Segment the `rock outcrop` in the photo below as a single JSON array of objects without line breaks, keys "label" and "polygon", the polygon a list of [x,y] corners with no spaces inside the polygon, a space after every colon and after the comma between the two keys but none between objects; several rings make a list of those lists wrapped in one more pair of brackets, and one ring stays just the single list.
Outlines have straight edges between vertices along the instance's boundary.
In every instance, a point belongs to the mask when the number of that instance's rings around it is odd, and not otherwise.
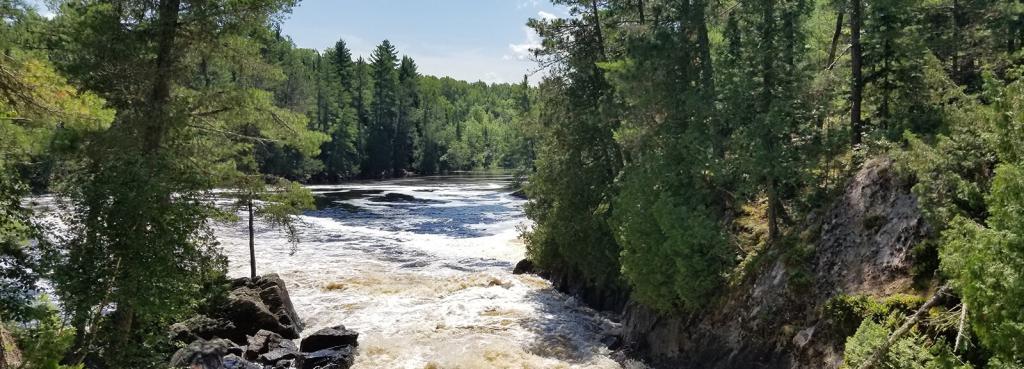
[{"label": "rock outcrop", "polygon": [[347,369],[353,365],[354,359],[354,350],[352,346],[342,346],[340,347],[330,348],[304,354],[304,361],[301,367],[303,369]]},{"label": "rock outcrop", "polygon": [[783,369],[836,369],[841,363],[846,336],[853,332],[838,332],[837,323],[823,313],[824,304],[839,295],[865,295],[882,296],[908,290],[912,284],[912,248],[932,234],[920,211],[910,186],[893,173],[891,159],[879,158],[867,162],[847,184],[841,197],[824,211],[809,217],[803,237],[811,246],[808,254],[796,258],[782,250],[768,250],[757,267],[753,268],[738,285],[731,286],[702,310],[685,316],[660,314],[628,299],[628,290],[587,285],[573,270],[543,270],[538,273],[550,279],[555,287],[598,309],[622,313],[622,343],[631,354],[642,358],[656,368],[736,369],[760,368]]},{"label": "rock outcrop", "polygon": [[338,326],[322,329],[308,336],[301,341],[301,352],[313,352],[325,349],[346,346],[357,347],[358,333],[348,329],[341,325]]},{"label": "rock outcrop", "polygon": [[892,173],[892,161],[883,158],[867,162],[846,187],[842,197],[806,229],[815,236],[813,255],[803,260],[793,260],[776,253],[739,287],[731,288],[727,295],[701,312],[683,317],[662,316],[634,303],[629,304],[623,314],[624,339],[630,347],[659,367],[683,367],[717,369],[776,368],[797,369],[835,369],[841,364],[845,335],[836,334],[829,317],[823,316],[821,307],[833,297],[844,294],[886,295],[908,289],[911,285],[912,248],[931,232],[917,206],[916,199],[909,191],[909,186]]},{"label": "rock outcrop", "polygon": [[179,342],[191,342],[198,339],[207,340],[218,338],[227,339],[239,345],[247,345],[247,336],[256,335],[261,329],[276,333],[287,339],[297,339],[302,329],[301,322],[292,305],[285,283],[275,273],[253,279],[242,278],[231,280],[231,289],[224,304],[213,308],[210,315],[199,315],[171,326],[172,337]]},{"label": "rock outcrop", "polygon": [[340,326],[320,330],[303,340],[302,349],[292,340],[298,338],[302,328],[299,317],[295,312],[284,283],[277,275],[269,275],[254,279],[242,278],[231,281],[231,290],[222,306],[213,307],[211,315],[199,315],[171,327],[171,335],[176,341],[189,344],[177,352],[171,360],[172,367],[178,368],[196,365],[205,369],[243,369],[294,368],[345,369],[353,365],[358,333]]},{"label": "rock outcrop", "polygon": [[527,259],[523,259],[516,264],[513,270],[513,275],[530,274],[535,273],[535,267],[533,262]]},{"label": "rock outcrop", "polygon": [[291,301],[285,284],[277,274],[271,274],[254,279],[242,278],[234,280],[232,284],[233,288],[228,297],[229,303],[221,312],[223,318],[234,323],[240,331],[250,335],[262,329],[268,330],[279,334],[286,338],[297,339],[302,329],[301,323]]}]

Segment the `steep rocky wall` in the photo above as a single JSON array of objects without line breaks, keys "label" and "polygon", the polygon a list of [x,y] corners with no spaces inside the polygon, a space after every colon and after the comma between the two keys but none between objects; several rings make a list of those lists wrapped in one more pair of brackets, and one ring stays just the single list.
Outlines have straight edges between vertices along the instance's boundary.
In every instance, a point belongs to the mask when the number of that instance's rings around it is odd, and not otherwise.
[{"label": "steep rocky wall", "polygon": [[[840,366],[845,338],[833,333],[833,322],[822,316],[822,307],[830,299],[841,294],[885,295],[908,290],[911,284],[911,249],[930,233],[907,184],[902,182],[893,174],[891,160],[882,158],[869,161],[848,184],[843,195],[823,216],[813,220],[807,230],[817,234],[813,256],[798,264],[777,255],[769,258],[746,283],[731,289],[720,299],[709,304],[704,311],[687,317],[667,317],[656,314],[635,303],[629,303],[623,314],[624,340],[637,354],[648,359],[657,367],[727,369],[771,368],[830,369]],[[797,268],[810,275],[811,281],[795,279]]]},{"label": "steep rocky wall", "polygon": [[544,278],[550,280],[555,288],[576,298],[583,303],[594,309],[605,312],[615,313],[622,312],[628,301],[629,292],[625,287],[603,286],[594,286],[587,283],[580,273],[573,270],[565,269],[552,271],[541,271],[540,275]]},{"label": "steep rocky wall", "polygon": [[911,286],[912,248],[931,234],[908,184],[903,182],[893,173],[891,159],[879,158],[865,163],[832,206],[808,220],[805,232],[812,235],[813,255],[796,260],[785,256],[785,250],[770,250],[744,282],[730,288],[701,311],[687,316],[668,316],[660,315],[628,299],[627,291],[602,289],[587,285],[571,271],[553,271],[541,272],[559,289],[600,310],[622,312],[623,340],[632,355],[641,357],[657,368],[726,369],[777,368],[782,369],[835,369],[841,364],[845,334],[837,333],[836,324],[821,314],[824,304],[837,295],[864,295],[881,296],[908,291]]}]

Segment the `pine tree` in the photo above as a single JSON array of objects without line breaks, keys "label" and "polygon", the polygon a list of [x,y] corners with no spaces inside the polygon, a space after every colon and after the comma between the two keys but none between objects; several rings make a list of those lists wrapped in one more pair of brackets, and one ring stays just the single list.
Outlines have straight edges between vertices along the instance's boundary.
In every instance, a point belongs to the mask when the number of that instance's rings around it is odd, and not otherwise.
[{"label": "pine tree", "polygon": [[396,49],[389,41],[385,40],[374,51],[370,60],[370,66],[373,85],[372,101],[370,105],[370,125],[367,140],[367,152],[368,162],[365,169],[367,177],[377,178],[388,177],[394,174],[393,170],[396,160],[393,149],[397,133],[399,114],[398,108],[399,90],[398,62]]},{"label": "pine tree", "polygon": [[398,73],[399,86],[397,111],[398,115],[395,136],[393,144],[393,161],[392,172],[398,175],[411,168],[415,149],[415,143],[421,132],[420,121],[420,115],[419,76],[415,62],[407,56],[402,58]]},{"label": "pine tree", "polygon": [[336,182],[342,179],[351,178],[359,174],[360,156],[359,147],[360,127],[356,102],[353,97],[353,91],[355,72],[351,54],[343,41],[337,41],[335,48],[325,52],[321,61],[322,66],[319,75],[320,102],[318,106],[318,119],[324,121],[323,131],[332,138],[322,146],[320,159],[324,165],[324,179],[330,182]]}]

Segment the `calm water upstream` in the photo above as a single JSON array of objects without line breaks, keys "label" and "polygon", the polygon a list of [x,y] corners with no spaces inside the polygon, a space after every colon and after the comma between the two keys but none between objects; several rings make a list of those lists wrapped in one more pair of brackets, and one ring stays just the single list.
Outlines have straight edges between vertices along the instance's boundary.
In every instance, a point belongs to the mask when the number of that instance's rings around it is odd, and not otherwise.
[{"label": "calm water upstream", "polygon": [[[517,239],[517,228],[529,224],[522,211],[523,201],[509,195],[507,176],[474,176],[434,177],[313,187],[319,208],[301,216],[301,243],[294,249],[280,231],[257,226],[257,272],[280,274],[288,285],[295,308],[306,324],[306,333],[341,323],[362,333],[356,368],[619,368],[599,339],[618,328],[614,323],[551,288],[549,283],[535,276],[511,275],[513,264],[524,257],[524,247]],[[218,226],[216,232],[230,261],[230,273],[234,276],[248,276],[248,247],[245,223]]]}]

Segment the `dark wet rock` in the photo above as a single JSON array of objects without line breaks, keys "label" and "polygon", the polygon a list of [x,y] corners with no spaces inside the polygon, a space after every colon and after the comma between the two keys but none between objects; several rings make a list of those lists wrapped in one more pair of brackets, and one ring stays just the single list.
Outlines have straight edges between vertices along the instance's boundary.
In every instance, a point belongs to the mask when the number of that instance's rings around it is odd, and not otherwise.
[{"label": "dark wet rock", "polygon": [[528,198],[525,189],[519,189],[509,194],[511,195],[510,196],[520,199],[524,200],[528,200]]},{"label": "dark wet rock", "polygon": [[295,359],[288,359],[279,361],[273,364],[272,369],[286,369],[297,368],[301,367],[302,363],[301,358]]},{"label": "dark wet rock", "polygon": [[370,196],[379,194],[383,192],[382,190],[344,190],[342,191],[336,191],[318,192],[314,193],[314,197],[316,208],[321,210],[331,208],[342,208],[354,212],[362,209],[357,206],[352,205],[344,201],[363,198]]},{"label": "dark wet rock", "polygon": [[180,349],[173,355],[170,363],[173,368],[186,368],[198,365],[200,367],[204,369],[220,369],[223,365],[223,359],[228,353],[228,348],[234,345],[226,340],[221,339],[209,340],[209,341],[200,339],[193,342],[186,347]]},{"label": "dark wet rock", "polygon": [[245,360],[239,356],[235,354],[229,354],[223,358],[223,369],[263,369],[263,365],[256,364]]},{"label": "dark wet rock", "polygon": [[346,346],[350,346],[354,347],[358,345],[358,333],[348,329],[341,325],[338,326],[322,329],[303,339],[300,344],[301,352],[314,352],[334,347]]},{"label": "dark wet rock", "polygon": [[285,339],[279,334],[265,330],[261,330],[254,335],[247,338],[248,343],[243,357],[249,360],[253,360],[262,355],[278,349],[288,349],[293,351],[297,351],[295,344],[290,340]]},{"label": "dark wet rock", "polygon": [[293,339],[298,338],[301,331],[301,325],[298,316],[293,307],[284,282],[275,273],[252,280],[248,278],[235,279],[232,283],[235,288],[229,293],[227,305],[220,310],[222,318],[233,323],[238,328],[228,338],[241,344],[239,335],[253,335],[262,330],[266,330],[279,334],[285,338]]},{"label": "dark wet rock", "polygon": [[253,279],[244,277],[228,281],[229,292],[225,300],[213,306],[207,308],[208,315],[198,315],[170,327],[171,338],[177,342],[188,343],[198,339],[209,340],[216,338],[226,339],[243,346],[249,345],[248,337],[255,335],[262,330],[273,332],[284,338],[297,339],[301,330],[301,323],[291,301],[285,284],[278,275],[272,274]]},{"label": "dark wet rock", "polygon": [[535,272],[534,263],[527,259],[523,259],[516,264],[512,273],[516,275],[525,274],[531,274]]},{"label": "dark wet rock", "polygon": [[294,365],[297,366],[301,365],[303,357],[301,353],[296,350],[285,348],[278,348],[259,356],[257,362],[275,366],[276,367],[284,363],[283,367],[288,368]]},{"label": "dark wet rock", "polygon": [[301,369],[348,369],[354,364],[354,354],[352,346],[343,346],[339,347],[329,348],[305,354],[305,357]]},{"label": "dark wet rock", "polygon": [[380,197],[376,197],[370,200],[377,202],[420,202],[425,201],[410,195],[398,193],[387,193]]},{"label": "dark wet rock", "polygon": [[621,336],[615,335],[609,335],[604,337],[599,341],[603,344],[610,350],[617,350],[623,347],[623,342]]},{"label": "dark wet rock", "polygon": [[198,339],[209,340],[216,338],[222,338],[235,340],[240,335],[244,337],[244,334],[237,332],[237,328],[232,322],[222,319],[217,319],[202,315],[198,315],[183,322],[177,323],[171,326],[171,337],[175,342],[189,343]]}]

